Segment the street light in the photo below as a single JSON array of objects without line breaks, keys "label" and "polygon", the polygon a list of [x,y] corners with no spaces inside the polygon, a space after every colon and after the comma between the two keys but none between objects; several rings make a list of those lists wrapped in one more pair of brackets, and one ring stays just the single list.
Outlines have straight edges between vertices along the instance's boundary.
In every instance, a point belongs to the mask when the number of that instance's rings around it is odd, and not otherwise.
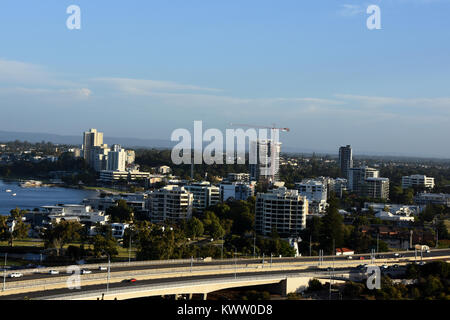
[{"label": "street light", "polygon": [[237,277],[237,249],[235,249],[235,280]]},{"label": "street light", "polygon": [[6,285],[6,271],[7,257],[7,253],[5,253],[5,257],[4,270],[3,285],[3,290],[1,291],[5,291]]},{"label": "street light", "polygon": [[109,291],[109,287],[110,273],[110,256],[108,253],[108,267],[107,282],[107,292]]}]

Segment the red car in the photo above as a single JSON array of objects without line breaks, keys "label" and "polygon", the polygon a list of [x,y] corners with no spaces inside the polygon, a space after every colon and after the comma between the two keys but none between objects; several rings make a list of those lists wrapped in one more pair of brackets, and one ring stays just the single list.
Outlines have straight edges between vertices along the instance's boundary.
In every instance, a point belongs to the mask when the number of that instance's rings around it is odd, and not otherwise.
[{"label": "red car", "polygon": [[360,260],[364,260],[364,257],[362,256],[361,255]]},{"label": "red car", "polygon": [[135,278],[133,278],[127,281],[131,282],[129,283],[133,283],[137,281]]}]

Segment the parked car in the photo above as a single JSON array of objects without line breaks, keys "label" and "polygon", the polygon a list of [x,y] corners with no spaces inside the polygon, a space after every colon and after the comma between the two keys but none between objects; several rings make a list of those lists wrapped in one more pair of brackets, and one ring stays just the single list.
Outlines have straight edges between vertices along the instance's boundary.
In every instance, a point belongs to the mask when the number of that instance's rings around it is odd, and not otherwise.
[{"label": "parked car", "polygon": [[8,276],[11,278],[18,278],[23,277],[23,274],[22,273],[15,272],[13,273],[12,273]]},{"label": "parked car", "polygon": [[59,271],[57,270],[51,270],[50,269],[49,274],[54,275],[55,275],[59,274]]}]

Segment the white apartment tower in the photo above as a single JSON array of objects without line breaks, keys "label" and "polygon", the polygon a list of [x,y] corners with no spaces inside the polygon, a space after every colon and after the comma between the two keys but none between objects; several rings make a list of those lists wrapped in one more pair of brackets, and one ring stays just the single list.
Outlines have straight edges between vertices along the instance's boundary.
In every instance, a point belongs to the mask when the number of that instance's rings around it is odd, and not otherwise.
[{"label": "white apartment tower", "polygon": [[204,182],[194,183],[184,186],[186,190],[193,194],[193,206],[197,211],[202,212],[208,207],[217,204],[220,200],[220,191],[219,187],[211,185],[208,181],[202,181]]},{"label": "white apartment tower", "polygon": [[116,145],[113,145],[108,153],[107,162],[107,170],[112,171],[125,171],[127,158],[127,153],[120,145],[114,144]]},{"label": "white apartment tower", "polygon": [[250,164],[250,179],[253,181],[265,181],[271,183],[277,182],[279,179],[279,159],[281,148],[281,142],[275,142],[270,139],[263,139],[255,141],[251,141],[250,146],[250,150],[254,150],[256,152],[257,162],[256,164]]},{"label": "white apartment tower", "polygon": [[150,193],[148,201],[148,206],[150,213],[150,221],[154,223],[162,223],[166,221],[177,222],[190,219],[192,216],[193,194],[189,192],[183,187],[173,185],[169,185]]},{"label": "white apartment tower", "polygon": [[298,190],[289,190],[285,187],[281,187],[268,193],[258,193],[256,198],[255,227],[255,231],[263,235],[269,235],[275,229],[279,235],[283,237],[298,236],[302,230],[306,227],[306,217],[308,213],[308,200],[303,196],[299,195]]},{"label": "white apartment tower", "polygon": [[403,176],[402,179],[402,187],[403,189],[412,188],[413,186],[417,186],[422,187],[429,189],[433,189],[435,185],[435,183],[434,178],[425,176],[426,175],[421,175],[415,174],[417,175]]}]

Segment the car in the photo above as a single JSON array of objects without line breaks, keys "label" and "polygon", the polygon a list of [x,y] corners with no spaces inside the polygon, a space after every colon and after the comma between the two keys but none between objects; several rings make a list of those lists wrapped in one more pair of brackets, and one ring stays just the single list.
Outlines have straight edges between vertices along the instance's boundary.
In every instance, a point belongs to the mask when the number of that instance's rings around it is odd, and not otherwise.
[{"label": "car", "polygon": [[430,252],[429,248],[427,251],[426,249],[426,253],[430,253]]},{"label": "car", "polygon": [[399,257],[401,255],[399,253],[395,253],[394,255],[395,257]]},{"label": "car", "polygon": [[348,260],[352,260],[354,258],[352,256],[348,256],[347,258]]},{"label": "car", "polygon": [[23,274],[22,273],[15,272],[13,273],[12,273],[8,276],[11,278],[18,278],[23,277]]},{"label": "car", "polygon": [[57,270],[49,270],[49,274],[54,275],[60,274],[59,273],[59,271]]},{"label": "car", "polygon": [[427,264],[426,263],[422,261],[418,263],[420,264],[419,265],[423,266],[423,265]]},{"label": "car", "polygon": [[393,267],[395,268],[399,268],[399,265],[398,264],[394,264]]},{"label": "car", "polygon": [[106,271],[107,269],[107,267],[101,266],[99,266],[98,270],[101,271]]},{"label": "car", "polygon": [[366,259],[362,256],[358,258],[361,260],[362,260]]},{"label": "car", "polygon": [[388,265],[382,265],[381,268],[386,269],[390,268],[389,267]]},{"label": "car", "polygon": [[127,281],[130,283],[134,283],[138,280],[134,278],[130,279]]},{"label": "car", "polygon": [[91,270],[83,269],[82,271],[81,269],[81,274],[90,274],[93,272]]}]

